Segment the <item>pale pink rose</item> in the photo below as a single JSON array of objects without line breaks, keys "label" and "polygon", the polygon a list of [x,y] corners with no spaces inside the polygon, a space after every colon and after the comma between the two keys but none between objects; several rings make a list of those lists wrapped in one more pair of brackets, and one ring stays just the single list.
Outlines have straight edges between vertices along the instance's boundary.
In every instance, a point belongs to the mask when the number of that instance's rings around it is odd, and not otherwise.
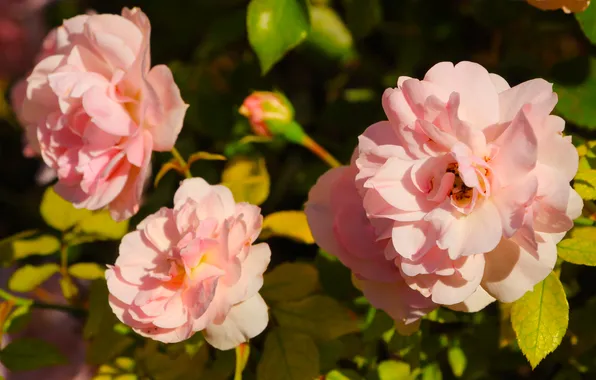
[{"label": "pale pink rose", "polygon": [[55,32],[55,40],[50,36],[47,41],[47,51],[54,51],[39,62],[28,78],[23,102],[18,112],[25,125],[32,155],[38,148],[46,164],[57,171],[58,181],[55,187],[56,192],[79,208],[94,210],[108,206],[114,220],[126,219],[137,212],[144,184],[148,176],[152,151],[164,151],[171,150],[181,129],[187,106],[181,98],[171,72],[165,65],[159,65],[150,69],[149,35],[151,27],[145,14],[138,8],[131,9],[124,8],[121,16],[108,14],[80,15],[65,21]]},{"label": "pale pink rose", "polygon": [[220,185],[211,186],[201,178],[192,178],[182,182],[174,197],[174,209],[163,208],[140,223],[135,230],[124,237],[120,246],[120,254],[114,266],[109,268],[106,273],[112,309],[119,319],[141,335],[167,343],[183,341],[201,330],[207,341],[216,348],[224,350],[232,348],[263,332],[268,322],[268,312],[266,304],[258,292],[263,283],[263,274],[270,261],[270,249],[266,243],[252,245],[260,233],[262,221],[259,207],[245,203],[235,203],[230,189]]},{"label": "pale pink rose", "polygon": [[[328,186],[322,180],[312,189],[306,211],[315,237],[322,247],[339,256],[345,264],[362,277],[379,282],[376,296],[396,297],[389,291],[390,281],[380,276],[381,267],[396,272],[395,277],[435,303],[469,311],[479,310],[495,299],[505,302],[515,301],[548,275],[556,262],[556,244],[573,225],[573,219],[580,215],[583,204],[577,193],[568,185],[578,169],[578,156],[570,137],[563,137],[564,120],[550,114],[557,101],[552,85],[541,79],[532,80],[511,88],[504,79],[474,63],[464,62],[457,64],[442,62],[430,69],[423,80],[400,77],[397,89],[387,89],[383,96],[383,106],[389,120],[371,125],[359,139],[353,162],[355,174],[349,178],[358,190],[358,206],[365,208],[361,218],[371,225],[367,230],[370,240],[382,244],[383,257],[359,247],[345,236],[364,235],[360,228],[343,235],[341,227],[347,216],[338,216],[336,209],[316,195]],[[343,254],[325,247],[331,242],[343,249]],[[341,190],[336,190],[331,197],[338,203],[341,198]],[[331,227],[321,221],[325,218],[334,221]]]}]

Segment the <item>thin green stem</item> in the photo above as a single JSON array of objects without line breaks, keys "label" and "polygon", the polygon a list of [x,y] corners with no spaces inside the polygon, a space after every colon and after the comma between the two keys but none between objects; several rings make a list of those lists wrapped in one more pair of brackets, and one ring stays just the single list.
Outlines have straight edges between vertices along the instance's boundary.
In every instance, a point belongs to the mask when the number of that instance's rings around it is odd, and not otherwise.
[{"label": "thin green stem", "polygon": [[189,166],[186,161],[175,147],[173,147],[171,151],[171,152],[173,156],[179,163],[185,174],[186,178],[192,178],[192,175],[190,171]]}]

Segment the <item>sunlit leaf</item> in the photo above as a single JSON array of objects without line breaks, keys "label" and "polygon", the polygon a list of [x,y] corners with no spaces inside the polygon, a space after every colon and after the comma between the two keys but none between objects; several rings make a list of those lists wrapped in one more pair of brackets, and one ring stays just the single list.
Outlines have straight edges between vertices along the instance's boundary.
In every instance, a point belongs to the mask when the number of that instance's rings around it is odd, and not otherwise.
[{"label": "sunlit leaf", "polygon": [[422,369],[422,373],[421,380],[442,380],[443,378],[440,366],[438,362],[434,362],[434,363],[429,364]]},{"label": "sunlit leaf", "polygon": [[280,211],[268,215],[264,218],[261,236],[262,239],[266,239],[273,236],[277,236],[289,238],[302,243],[310,244],[314,244],[314,239],[311,232],[304,211]]},{"label": "sunlit leaf", "polygon": [[79,291],[78,287],[76,285],[70,276],[62,276],[59,280],[60,287],[63,295],[67,300],[71,300],[78,295]]},{"label": "sunlit leaf", "polygon": [[33,255],[49,255],[57,252],[60,248],[60,241],[55,237],[51,235],[42,235],[28,239],[21,239],[13,241],[12,244],[14,259],[21,259]]},{"label": "sunlit leaf", "polygon": [[43,218],[48,225],[60,231],[64,231],[74,226],[78,222],[87,217],[91,214],[91,211],[84,209],[76,209],[72,204],[61,197],[54,191],[52,187],[48,187],[43,196],[40,207],[40,212]]},{"label": "sunlit leaf", "polygon": [[16,270],[10,277],[8,285],[10,290],[17,292],[28,292],[33,290],[39,286],[60,270],[59,264],[51,263],[37,266],[31,265],[26,265]]},{"label": "sunlit leaf", "polygon": [[596,244],[594,244],[594,240],[588,240],[576,238],[562,240],[558,245],[558,254],[561,259],[574,264],[592,266],[596,266]]},{"label": "sunlit leaf", "polygon": [[551,273],[541,282],[536,285],[532,291],[527,293],[512,305],[511,318],[513,328],[516,334],[519,346],[534,369],[546,356],[558,347],[567,329],[569,316],[569,307],[563,287],[559,279],[555,274]]},{"label": "sunlit leaf", "polygon": [[448,348],[447,353],[448,361],[451,367],[453,374],[458,378],[462,376],[466,368],[467,364],[467,359],[464,351],[458,346],[453,346]]},{"label": "sunlit leaf", "polygon": [[248,39],[260,61],[262,73],[266,74],[276,62],[280,60],[285,54],[303,41],[309,33],[310,23],[307,5],[305,0],[252,0],[248,6],[247,23]]},{"label": "sunlit leaf", "polygon": [[158,172],[155,176],[154,183],[154,187],[157,187],[161,179],[171,170],[173,170],[181,174],[183,174],[183,170],[180,165],[178,161],[175,159],[171,159],[171,160],[161,166],[160,170]]},{"label": "sunlit leaf", "polygon": [[320,295],[315,295],[308,298],[298,301],[279,303],[272,308],[273,314],[281,327],[303,332],[318,340],[327,340],[334,339],[346,334],[358,331],[358,326],[356,318],[351,312],[332,298]]},{"label": "sunlit leaf", "polygon": [[214,153],[199,151],[201,152],[196,152],[190,155],[187,161],[187,164],[190,165],[196,161],[201,160],[209,160],[224,161],[228,158],[220,154],[214,154]]},{"label": "sunlit leaf", "polygon": [[336,369],[331,371],[326,374],[324,379],[327,380],[360,380],[362,377],[356,371],[348,369]]},{"label": "sunlit leaf", "polygon": [[96,239],[105,240],[119,240],[125,235],[128,230],[129,221],[127,220],[119,222],[114,221],[107,210],[103,210],[101,211],[95,212],[81,220],[78,226],[79,229],[83,234],[90,235]]},{"label": "sunlit leaf", "polygon": [[592,200],[596,199],[596,170],[583,170],[578,172],[574,180],[574,188],[583,199],[588,200]]},{"label": "sunlit leaf", "polygon": [[264,348],[262,355],[257,368],[257,380],[263,380],[314,379],[319,376],[319,356],[318,349],[311,337],[302,333],[282,328],[274,328],[266,337]]},{"label": "sunlit leaf", "polygon": [[30,338],[22,338],[13,341],[0,351],[0,361],[8,370],[17,371],[30,370],[58,365],[66,363],[66,359],[57,348],[42,340]]},{"label": "sunlit leaf", "polygon": [[263,158],[236,157],[227,164],[222,175],[222,184],[228,187],[233,192],[235,202],[247,202],[256,205],[262,204],[267,198],[269,194],[270,180],[265,163]]},{"label": "sunlit leaf", "polygon": [[304,47],[315,50],[327,58],[344,62],[348,61],[356,57],[356,53],[352,36],[350,31],[334,9],[326,6],[310,6],[311,30],[304,44]]},{"label": "sunlit leaf", "polygon": [[292,301],[302,299],[315,291],[319,287],[318,278],[318,270],[313,266],[306,263],[282,263],[264,276],[264,284],[259,293],[269,302],[284,301]]},{"label": "sunlit leaf", "polygon": [[410,375],[410,366],[408,363],[391,360],[387,360],[379,363],[378,368],[378,375],[380,380],[407,380],[412,378]]},{"label": "sunlit leaf", "polygon": [[13,243],[20,239],[25,239],[35,235],[38,232],[35,230],[27,230],[0,240],[0,265],[7,265],[12,263],[15,258],[14,246]]},{"label": "sunlit leaf", "polygon": [[93,280],[104,277],[105,268],[97,263],[76,263],[68,268],[68,273],[74,277],[89,280]]}]

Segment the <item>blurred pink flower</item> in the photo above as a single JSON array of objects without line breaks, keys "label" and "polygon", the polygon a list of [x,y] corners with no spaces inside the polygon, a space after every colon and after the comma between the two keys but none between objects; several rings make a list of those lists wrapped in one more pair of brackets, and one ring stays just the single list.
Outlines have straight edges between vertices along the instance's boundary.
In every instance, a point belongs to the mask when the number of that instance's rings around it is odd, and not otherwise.
[{"label": "blurred pink flower", "polygon": [[54,190],[77,207],[95,210],[108,206],[114,220],[123,220],[137,213],[144,184],[148,176],[152,151],[166,151],[172,149],[181,129],[187,106],[181,98],[171,72],[164,64],[150,68],[150,56],[149,39],[151,26],[145,14],[139,8],[131,9],[124,8],[121,16],[108,14],[80,15],[68,20],[46,39],[44,55],[27,80],[26,90],[17,90],[13,97],[15,105],[22,104],[16,112],[24,124],[29,144],[25,152],[33,156],[39,150],[46,164],[57,171],[58,181]]},{"label": "blurred pink flower", "polygon": [[46,32],[46,28],[43,16],[43,7],[52,0],[0,0],[0,80],[8,80],[27,71],[31,66],[40,44]]},{"label": "blurred pink flower", "polygon": [[[31,319],[23,330],[13,334],[3,335],[2,348],[16,338],[34,338],[44,340],[58,348],[66,357],[69,363],[62,365],[47,367],[36,370],[11,372],[0,364],[0,376],[4,376],[5,380],[29,380],[33,379],[54,380],[89,380],[93,378],[96,368],[85,363],[86,353],[86,344],[82,337],[83,322],[62,311],[46,309],[32,309],[31,314]],[[56,304],[66,304],[66,300],[63,298],[57,275],[47,281],[36,293],[26,295],[44,302]],[[3,288],[7,288],[8,279],[13,270],[12,268],[0,270],[0,284]]]},{"label": "blurred pink flower", "polygon": [[244,203],[235,203],[230,189],[220,185],[212,186],[197,177],[182,182],[174,197],[174,209],[163,208],[140,223],[135,230],[124,237],[120,246],[120,255],[113,266],[106,273],[112,309],[119,319],[141,335],[168,343],[183,341],[202,330],[207,341],[216,348],[224,350],[232,348],[262,332],[268,323],[267,306],[258,292],[264,282],[262,276],[270,261],[270,249],[266,243],[252,245],[261,231],[262,219],[259,207]]},{"label": "blurred pink flower", "polygon": [[[391,305],[404,300],[390,289],[395,281],[403,281],[411,288],[434,303],[470,311],[479,310],[496,298],[504,302],[514,302],[549,274],[556,262],[556,244],[573,225],[573,219],[580,215],[583,203],[569,184],[578,169],[578,156],[570,137],[563,137],[564,120],[550,114],[557,101],[552,85],[541,79],[532,80],[511,88],[504,79],[474,63],[462,62],[455,66],[447,61],[430,68],[423,81],[404,77],[399,78],[398,88],[385,90],[382,104],[389,120],[371,125],[359,139],[347,182],[358,189],[350,207],[342,194],[347,185],[337,185],[332,174],[325,175],[311,191],[306,210],[314,237],[323,248],[336,255],[362,279],[375,282],[375,291],[363,290],[372,303]],[[357,212],[359,223],[346,220],[355,218]],[[326,199],[320,195],[326,192],[332,194]]]}]

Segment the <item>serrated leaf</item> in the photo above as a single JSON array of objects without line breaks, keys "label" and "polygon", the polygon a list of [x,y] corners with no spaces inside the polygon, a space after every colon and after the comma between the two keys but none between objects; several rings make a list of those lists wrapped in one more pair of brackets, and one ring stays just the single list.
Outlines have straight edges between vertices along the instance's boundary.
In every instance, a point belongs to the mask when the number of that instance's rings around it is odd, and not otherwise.
[{"label": "serrated leaf", "polygon": [[66,358],[53,346],[42,340],[30,338],[22,338],[10,342],[5,348],[0,351],[0,360],[4,366],[10,370],[15,371],[32,370],[66,363]]},{"label": "serrated leaf", "polygon": [[49,255],[57,252],[60,248],[60,241],[55,237],[51,235],[41,235],[33,238],[16,240],[12,242],[13,256],[17,260],[33,255]]},{"label": "serrated leaf", "polygon": [[467,364],[467,359],[465,354],[463,350],[458,346],[453,346],[448,349],[447,353],[448,361],[451,367],[453,374],[458,378],[462,376],[465,371]]},{"label": "serrated leaf", "polygon": [[269,194],[270,182],[270,178],[263,158],[236,157],[228,162],[222,174],[222,185],[226,186],[231,190],[236,202],[247,202],[256,205],[262,204],[267,198]]},{"label": "serrated leaf", "polygon": [[387,360],[379,363],[378,368],[378,375],[380,380],[407,380],[411,378],[410,373],[410,366],[408,363],[391,360]]},{"label": "serrated leaf", "polygon": [[549,353],[558,347],[567,329],[569,317],[569,307],[563,287],[558,277],[552,271],[544,280],[536,285],[532,291],[527,293],[513,304],[511,311],[511,317],[512,325],[517,337],[518,345],[534,369]]},{"label": "serrated leaf", "polygon": [[40,214],[48,225],[60,231],[64,231],[72,227],[83,219],[91,215],[91,211],[84,209],[76,209],[72,204],[61,197],[54,191],[52,187],[48,187],[44,193],[40,206]]},{"label": "serrated leaf", "polygon": [[248,40],[259,59],[263,76],[267,73],[285,54],[303,41],[308,35],[310,28],[310,21],[306,0],[252,0],[248,6],[247,23]]},{"label": "serrated leaf", "polygon": [[291,380],[314,379],[319,376],[319,356],[318,349],[312,338],[302,333],[281,328],[274,328],[266,337],[264,348],[261,358],[257,367],[257,380]]},{"label": "serrated leaf", "polygon": [[16,270],[10,277],[8,285],[10,290],[17,292],[28,292],[33,290],[39,286],[60,270],[59,264],[51,263],[40,265],[41,266],[26,265]]},{"label": "serrated leaf", "polygon": [[588,200],[592,200],[596,199],[596,170],[583,170],[578,172],[574,179],[574,187],[582,199]]},{"label": "serrated leaf", "polygon": [[74,277],[89,280],[93,280],[104,277],[105,269],[104,267],[96,263],[76,263],[68,268],[68,273]]},{"label": "serrated leaf", "polygon": [[93,237],[97,240],[119,240],[128,232],[129,221],[127,220],[119,222],[114,221],[107,210],[104,210],[95,212],[81,220],[78,225],[79,232]]},{"label": "serrated leaf", "polygon": [[310,230],[305,213],[302,211],[281,211],[267,215],[264,219],[260,239],[266,239],[273,236],[289,238],[298,242],[309,244],[314,244],[314,239]]},{"label": "serrated leaf", "polygon": [[564,239],[558,245],[558,254],[561,259],[574,264],[592,266],[596,266],[596,245],[594,244],[594,240],[587,240],[578,238]]},{"label": "serrated leaf", "polygon": [[264,284],[259,293],[269,302],[300,300],[312,293],[319,287],[318,278],[318,271],[314,266],[304,263],[282,263],[264,276]]},{"label": "serrated leaf", "polygon": [[305,333],[313,337],[314,339],[323,341],[334,339],[346,334],[358,331],[359,330],[356,318],[349,309],[344,307],[332,298],[320,295],[315,295],[299,301],[279,303],[272,308],[273,313],[280,326],[286,328]]}]

